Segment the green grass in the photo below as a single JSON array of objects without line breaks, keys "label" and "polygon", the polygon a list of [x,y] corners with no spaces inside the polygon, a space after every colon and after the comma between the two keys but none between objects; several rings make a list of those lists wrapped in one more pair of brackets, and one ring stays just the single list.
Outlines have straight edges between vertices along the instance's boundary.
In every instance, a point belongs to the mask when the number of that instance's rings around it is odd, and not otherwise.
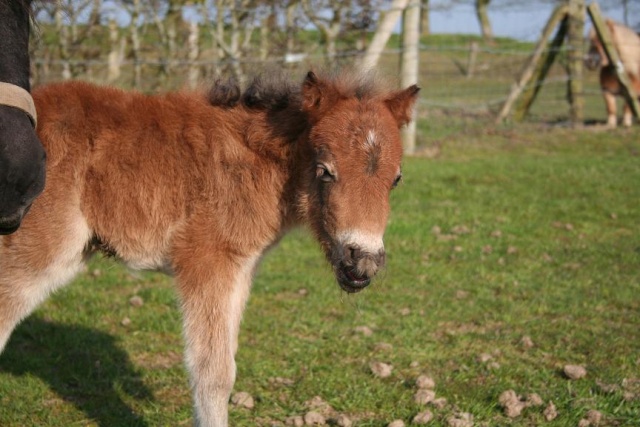
[{"label": "green grass", "polygon": [[[388,266],[381,279],[365,292],[350,296],[340,292],[314,240],[304,231],[295,231],[265,258],[257,276],[241,330],[236,389],[249,392],[257,402],[252,410],[231,407],[231,426],[269,426],[306,412],[305,402],[317,395],[362,426],[383,427],[396,418],[408,423],[422,408],[413,402],[416,376],[424,374],[434,377],[436,394],[449,402],[442,410],[429,406],[435,417],[432,426],[447,426],[447,418],[457,411],[472,413],[478,426],[576,426],[591,408],[602,412],[605,426],[635,426],[640,418],[640,390],[627,379],[640,379],[640,166],[638,129],[599,133],[534,126],[487,128],[476,125],[450,131],[432,122],[420,122],[420,130],[436,134],[422,142],[441,145],[437,159],[407,158],[404,164],[404,181],[392,195],[393,212],[387,232]],[[17,328],[0,360],[0,426],[175,426],[191,424],[191,402],[182,357],[180,318],[170,280],[158,274],[132,275],[113,262],[96,258],[83,276],[54,296]],[[497,401],[500,394],[510,388],[521,394],[536,393],[557,406],[559,417],[547,424],[540,408],[528,408],[513,421],[505,417]],[[368,366],[374,360],[394,365],[391,378],[374,378]],[[561,372],[565,364],[584,365],[587,377],[571,382]],[[143,307],[132,307],[128,300],[136,294],[144,299]],[[371,327],[373,336],[353,332],[358,325]],[[526,349],[520,341],[529,335],[535,346]],[[292,380],[291,386],[272,381],[275,376]],[[393,345],[389,351],[375,348],[381,341]],[[488,364],[479,360],[483,352],[493,357]],[[120,324],[125,317],[132,321],[127,327]]]}]

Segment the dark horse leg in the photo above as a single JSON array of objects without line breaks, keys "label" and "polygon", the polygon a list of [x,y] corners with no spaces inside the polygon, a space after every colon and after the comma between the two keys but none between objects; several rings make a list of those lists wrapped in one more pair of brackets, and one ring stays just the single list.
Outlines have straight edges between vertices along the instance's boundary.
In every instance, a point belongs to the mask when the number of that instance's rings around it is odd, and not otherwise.
[{"label": "dark horse leg", "polygon": [[[0,234],[8,234],[16,231],[32,202],[44,190],[45,176],[45,153],[29,117],[26,113],[16,108],[0,104]],[[28,48],[30,24],[30,0],[0,0],[0,81],[18,86],[28,91],[30,87],[29,79],[30,67]]]}]

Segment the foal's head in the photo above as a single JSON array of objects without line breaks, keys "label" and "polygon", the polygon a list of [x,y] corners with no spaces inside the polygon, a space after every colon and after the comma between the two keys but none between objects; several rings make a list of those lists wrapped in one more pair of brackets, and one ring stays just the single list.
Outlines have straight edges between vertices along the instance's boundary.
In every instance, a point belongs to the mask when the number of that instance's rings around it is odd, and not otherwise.
[{"label": "foal's head", "polygon": [[311,158],[307,173],[309,185],[306,202],[313,230],[318,237],[334,269],[337,280],[342,289],[350,293],[357,292],[366,287],[385,261],[383,237],[389,214],[389,194],[401,178],[401,159],[403,151],[400,136],[400,128],[411,120],[411,114],[419,89],[416,85],[400,91],[382,92],[366,79],[349,83],[340,78],[324,80],[310,71],[305,80],[302,90],[302,107],[311,125],[309,137]]},{"label": "foal's head", "polygon": [[591,28],[589,34],[588,38],[590,43],[588,52],[585,56],[584,62],[586,67],[591,70],[594,70],[600,66],[606,66],[608,63],[608,59],[604,54],[602,45],[598,36],[594,28]]}]

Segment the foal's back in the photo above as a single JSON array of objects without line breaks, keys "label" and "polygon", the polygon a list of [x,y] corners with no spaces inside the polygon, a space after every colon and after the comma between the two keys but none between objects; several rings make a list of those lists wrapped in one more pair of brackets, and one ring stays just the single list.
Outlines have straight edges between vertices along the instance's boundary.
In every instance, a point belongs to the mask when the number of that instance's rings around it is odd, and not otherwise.
[{"label": "foal's back", "polygon": [[251,164],[255,155],[245,147],[238,135],[244,116],[243,110],[232,113],[209,105],[204,97],[193,93],[174,93],[158,96],[151,96],[77,82],[50,85],[34,91],[35,102],[41,114],[38,131],[47,152],[49,161],[47,190],[41,203],[35,205],[30,228],[39,230],[47,220],[46,209],[53,216],[63,211],[80,230],[77,241],[88,240],[97,248],[114,253],[134,268],[151,269],[167,269],[170,246],[175,233],[191,218],[194,209],[199,209],[214,195],[218,204],[231,203],[221,191],[224,172],[220,170],[222,164]]}]

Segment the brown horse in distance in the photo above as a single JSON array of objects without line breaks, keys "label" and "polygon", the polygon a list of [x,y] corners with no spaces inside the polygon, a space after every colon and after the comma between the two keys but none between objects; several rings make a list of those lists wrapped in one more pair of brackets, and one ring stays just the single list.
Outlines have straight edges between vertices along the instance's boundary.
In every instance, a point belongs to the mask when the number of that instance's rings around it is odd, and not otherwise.
[{"label": "brown horse in distance", "polygon": [[53,291],[71,280],[94,251],[101,250],[115,256],[132,268],[163,271],[174,276],[183,314],[186,365],[190,373],[197,426],[227,426],[227,403],[235,378],[235,355],[241,316],[249,294],[253,273],[266,250],[276,244],[286,231],[297,225],[309,226],[333,268],[337,282],[349,294],[364,289],[385,262],[383,236],[389,213],[389,194],[400,179],[402,151],[400,128],[410,120],[418,89],[415,85],[403,90],[387,90],[369,77],[343,73],[322,77],[310,72],[299,86],[283,78],[257,79],[243,92],[235,85],[217,83],[208,93],[182,92],[151,96],[77,82],[51,85],[37,89],[33,95],[39,112],[38,131],[48,153],[47,186],[18,231],[0,240],[0,350],[4,347],[13,328]]},{"label": "brown horse in distance", "polygon": [[[622,86],[616,75],[615,68],[617,64],[610,64],[601,41],[593,27],[589,34],[590,46],[586,64],[588,68],[595,69],[600,65],[600,83],[607,110],[607,126],[612,127],[617,127],[617,115],[616,96],[622,96]],[[611,20],[607,19],[606,24],[609,29],[612,38],[612,42],[618,53],[624,70],[631,84],[636,96],[640,96],[640,36],[630,28]],[[631,126],[633,117],[631,108],[625,101],[623,117],[623,126]]]}]

